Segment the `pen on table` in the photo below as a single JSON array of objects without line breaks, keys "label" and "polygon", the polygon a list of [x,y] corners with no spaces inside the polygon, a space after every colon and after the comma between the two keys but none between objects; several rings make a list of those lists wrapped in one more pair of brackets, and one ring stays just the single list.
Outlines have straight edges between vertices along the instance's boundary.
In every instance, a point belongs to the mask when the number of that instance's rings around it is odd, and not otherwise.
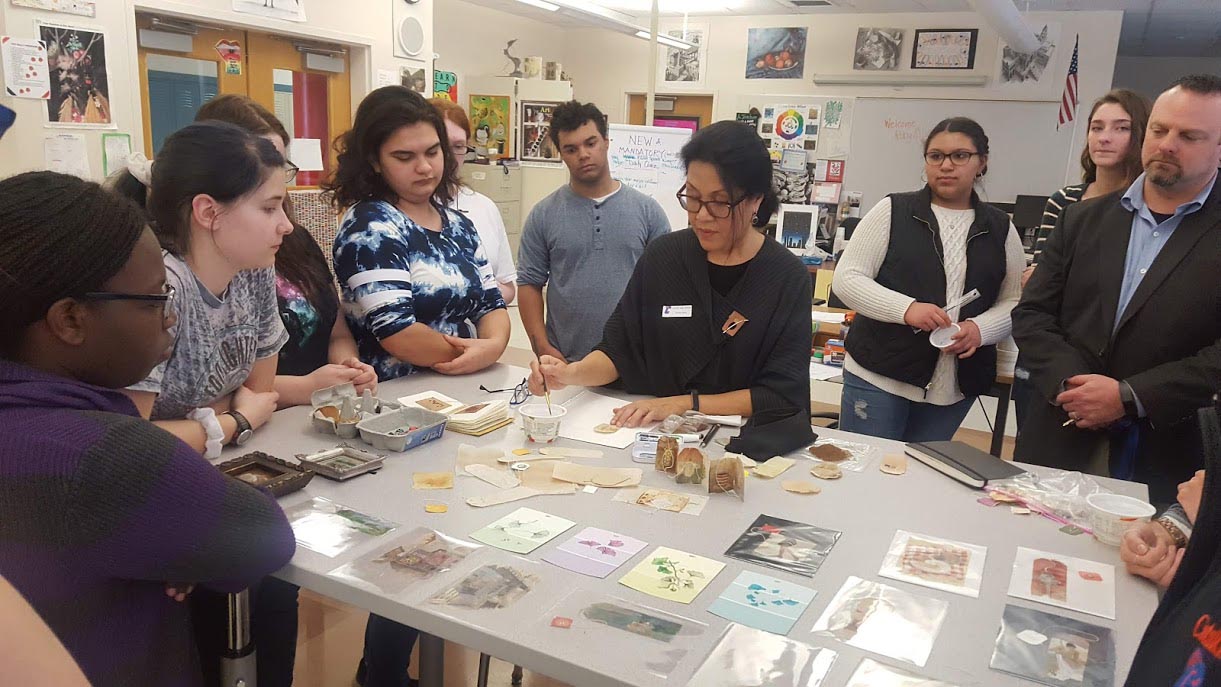
[{"label": "pen on table", "polygon": [[709,444],[719,430],[720,426],[719,424],[714,424],[706,433],[700,443],[699,448],[703,449]]}]

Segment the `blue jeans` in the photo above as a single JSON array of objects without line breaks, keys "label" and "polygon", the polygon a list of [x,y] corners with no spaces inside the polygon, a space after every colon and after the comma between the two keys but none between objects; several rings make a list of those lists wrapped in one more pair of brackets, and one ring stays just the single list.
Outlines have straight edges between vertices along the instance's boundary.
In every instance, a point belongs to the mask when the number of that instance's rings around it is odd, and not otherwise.
[{"label": "blue jeans", "polygon": [[882,390],[846,370],[843,375],[843,389],[839,425],[840,430],[907,442],[947,441],[952,439],[975,399],[966,398],[950,406],[944,406],[910,401]]},{"label": "blue jeans", "polygon": [[365,687],[407,687],[415,682],[408,679],[408,668],[413,647],[419,633],[416,629],[371,613],[366,626],[364,650],[358,670],[358,682]]}]

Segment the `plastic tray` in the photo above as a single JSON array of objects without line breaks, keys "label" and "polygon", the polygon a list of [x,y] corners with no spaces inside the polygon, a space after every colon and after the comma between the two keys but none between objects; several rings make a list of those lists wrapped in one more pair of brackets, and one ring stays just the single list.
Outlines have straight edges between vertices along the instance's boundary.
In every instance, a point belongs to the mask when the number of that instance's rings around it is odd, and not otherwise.
[{"label": "plastic tray", "polygon": [[[441,437],[448,417],[442,414],[415,407],[407,407],[362,420],[357,426],[361,439],[377,449],[394,452],[402,452]],[[393,434],[393,431],[409,427],[417,428],[402,434]]]}]

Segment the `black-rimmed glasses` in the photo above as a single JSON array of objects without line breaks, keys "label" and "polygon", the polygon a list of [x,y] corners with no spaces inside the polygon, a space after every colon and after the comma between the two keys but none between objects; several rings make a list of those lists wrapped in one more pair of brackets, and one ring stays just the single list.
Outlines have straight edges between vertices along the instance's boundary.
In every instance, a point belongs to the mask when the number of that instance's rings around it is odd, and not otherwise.
[{"label": "black-rimmed glasses", "polygon": [[956,166],[961,166],[966,164],[975,156],[980,153],[963,150],[954,151],[948,154],[941,151],[927,151],[924,156],[926,161],[930,164],[935,165],[941,165],[946,158],[950,159],[951,163]]},{"label": "black-rimmed glasses", "polygon": [[286,162],[285,169],[285,178],[286,184],[293,184],[300,170],[300,168],[291,162]]},{"label": "black-rimmed glasses", "polygon": [[174,311],[174,304],[176,296],[176,289],[171,285],[167,283],[165,292],[161,294],[134,294],[107,292],[91,292],[83,294],[81,300],[104,301],[128,301],[159,302],[163,303],[163,318],[168,319]]},{"label": "black-rimmed glasses", "polygon": [[463,144],[465,145],[455,146],[452,148],[452,152],[456,159],[466,160],[469,159],[475,159],[477,151],[475,147]]},{"label": "black-rimmed glasses", "polygon": [[746,200],[745,196],[733,202],[717,201],[706,201],[687,195],[684,187],[676,195],[683,209],[696,215],[700,210],[706,208],[710,216],[717,219],[724,219],[729,217],[734,208]]},{"label": "black-rimmed glasses", "polygon": [[489,389],[483,385],[478,386],[480,390],[490,393],[499,393],[512,392],[512,396],[510,400],[510,405],[518,405],[523,403],[530,398],[530,393],[528,387],[528,378],[524,378],[519,384],[512,388],[496,389]]}]

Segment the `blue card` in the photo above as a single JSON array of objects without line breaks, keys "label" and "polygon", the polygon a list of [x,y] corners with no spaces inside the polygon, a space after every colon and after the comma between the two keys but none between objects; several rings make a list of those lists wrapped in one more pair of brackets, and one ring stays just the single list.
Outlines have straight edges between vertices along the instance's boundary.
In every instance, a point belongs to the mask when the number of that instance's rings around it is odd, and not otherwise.
[{"label": "blue card", "polygon": [[709,608],[709,612],[738,623],[757,629],[782,635],[787,635],[799,618],[816,596],[817,592],[810,588],[750,571],[743,571]]}]

